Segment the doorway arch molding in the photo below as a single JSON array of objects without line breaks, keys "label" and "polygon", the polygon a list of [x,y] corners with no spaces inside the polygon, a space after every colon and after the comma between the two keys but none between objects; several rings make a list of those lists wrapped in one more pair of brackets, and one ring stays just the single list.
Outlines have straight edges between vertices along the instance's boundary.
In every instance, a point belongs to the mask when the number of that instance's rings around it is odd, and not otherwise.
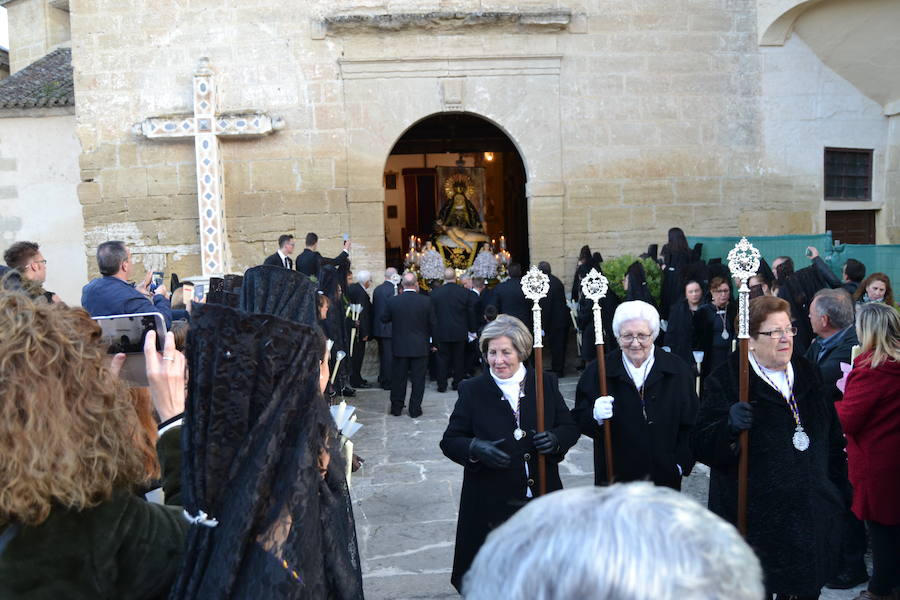
[{"label": "doorway arch molding", "polygon": [[384,191],[382,185],[384,165],[395,143],[414,124],[438,113],[461,111],[486,119],[504,132],[518,149],[526,168],[529,227],[529,250],[533,259],[558,260],[563,256],[563,218],[562,147],[560,113],[560,55],[542,56],[340,60],[347,138],[347,196],[351,232],[367,265],[384,267]]}]

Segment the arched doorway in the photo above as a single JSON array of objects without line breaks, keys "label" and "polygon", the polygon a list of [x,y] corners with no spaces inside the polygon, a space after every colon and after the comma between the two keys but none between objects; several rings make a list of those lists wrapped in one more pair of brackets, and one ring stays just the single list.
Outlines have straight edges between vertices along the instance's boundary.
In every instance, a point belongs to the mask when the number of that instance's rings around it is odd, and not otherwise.
[{"label": "arched doorway", "polygon": [[498,127],[482,117],[469,113],[452,112],[435,114],[415,123],[396,141],[387,159],[384,172],[385,204],[384,203],[386,265],[401,268],[411,235],[427,240],[434,235],[435,222],[444,207],[455,181],[465,181],[474,191],[472,199],[484,232],[498,243],[503,235],[512,260],[527,265],[529,261],[529,247],[525,168],[523,160],[512,140]]}]

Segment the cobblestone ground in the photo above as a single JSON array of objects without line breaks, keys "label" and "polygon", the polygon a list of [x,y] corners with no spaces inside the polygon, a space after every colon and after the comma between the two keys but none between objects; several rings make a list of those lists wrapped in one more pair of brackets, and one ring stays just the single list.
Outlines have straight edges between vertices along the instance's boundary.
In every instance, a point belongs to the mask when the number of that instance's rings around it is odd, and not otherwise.
[{"label": "cobblestone ground", "polygon": [[[352,479],[352,493],[363,572],[365,596],[369,600],[458,598],[449,582],[463,468],[443,457],[438,444],[456,399],[456,392],[437,393],[432,382],[426,388],[422,417],[412,420],[405,412],[400,418],[388,415],[388,392],[379,389],[359,390],[352,402],[358,409],[358,420],[366,425],[354,436],[355,451],[367,461]],[[583,435],[559,468],[565,488],[592,484],[592,442]],[[709,476],[698,468],[685,483],[684,492],[705,505]],[[560,388],[567,402],[572,406],[577,378],[571,375],[560,381]],[[863,587],[854,590],[840,591],[824,589],[821,599],[826,600],[852,599]]]}]

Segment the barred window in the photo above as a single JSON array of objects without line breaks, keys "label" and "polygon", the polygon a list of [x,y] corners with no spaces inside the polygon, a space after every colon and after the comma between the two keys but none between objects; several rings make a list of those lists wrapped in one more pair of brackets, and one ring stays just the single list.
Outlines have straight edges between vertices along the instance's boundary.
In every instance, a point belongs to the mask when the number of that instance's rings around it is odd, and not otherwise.
[{"label": "barred window", "polygon": [[824,169],[825,177],[825,200],[848,200],[852,201],[871,200],[872,164],[873,151],[861,149],[826,148]]}]

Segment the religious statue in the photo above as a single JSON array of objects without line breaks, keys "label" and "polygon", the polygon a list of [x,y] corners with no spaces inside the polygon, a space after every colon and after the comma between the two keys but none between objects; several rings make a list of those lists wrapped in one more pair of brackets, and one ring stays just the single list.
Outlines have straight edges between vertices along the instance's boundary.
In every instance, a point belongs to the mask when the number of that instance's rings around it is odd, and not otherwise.
[{"label": "religious statue", "polygon": [[455,173],[445,179],[443,187],[447,200],[438,215],[438,221],[447,227],[454,227],[467,230],[479,231],[483,230],[481,218],[471,199],[475,194],[475,187],[471,177],[464,173]]},{"label": "religious statue", "polygon": [[458,247],[463,247],[470,251],[474,250],[472,243],[485,242],[490,242],[490,236],[477,230],[467,229],[455,226],[448,226],[444,224],[439,219],[435,224],[438,235],[445,235],[451,239]]}]

